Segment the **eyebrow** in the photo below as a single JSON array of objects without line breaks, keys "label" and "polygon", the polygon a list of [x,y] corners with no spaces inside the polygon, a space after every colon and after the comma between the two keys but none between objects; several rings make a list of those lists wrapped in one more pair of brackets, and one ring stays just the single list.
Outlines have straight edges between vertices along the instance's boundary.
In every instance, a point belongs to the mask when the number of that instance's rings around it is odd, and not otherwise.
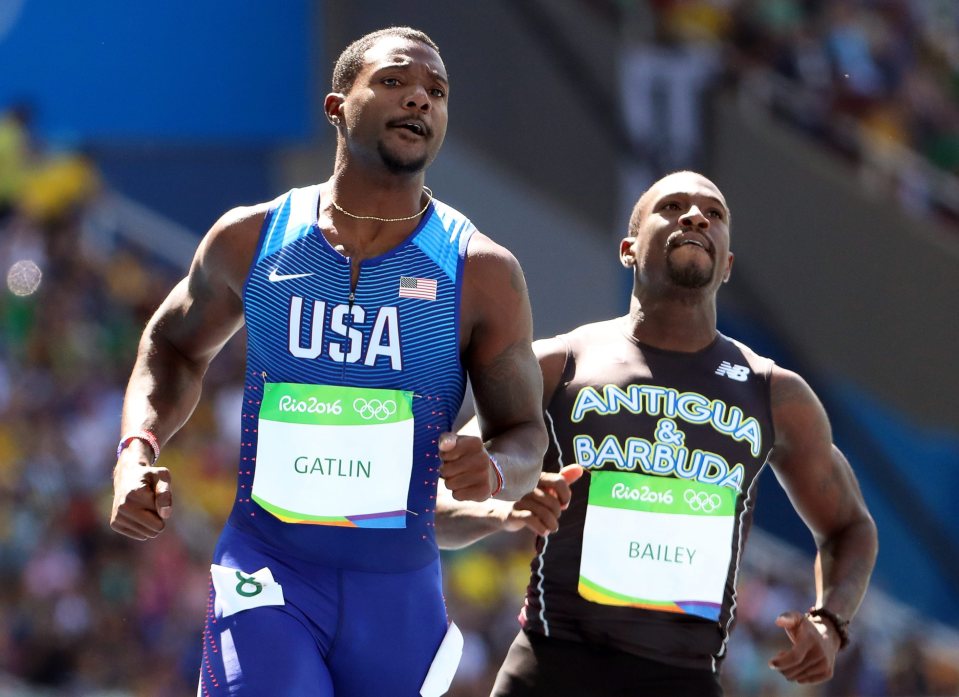
[{"label": "eyebrow", "polygon": [[[412,64],[412,60],[406,60],[402,63],[396,62],[390,62],[374,69],[372,75],[376,75],[383,71],[399,69],[404,70],[409,70]],[[445,85],[448,89],[449,83],[448,77],[436,69],[428,68],[432,78]]]},{"label": "eyebrow", "polygon": [[657,198],[654,205],[654,209],[656,207],[671,197],[680,196],[690,197],[703,196],[718,205],[728,214],[729,210],[728,206],[720,199],[714,196],[706,194],[698,194],[690,192],[671,192]]}]

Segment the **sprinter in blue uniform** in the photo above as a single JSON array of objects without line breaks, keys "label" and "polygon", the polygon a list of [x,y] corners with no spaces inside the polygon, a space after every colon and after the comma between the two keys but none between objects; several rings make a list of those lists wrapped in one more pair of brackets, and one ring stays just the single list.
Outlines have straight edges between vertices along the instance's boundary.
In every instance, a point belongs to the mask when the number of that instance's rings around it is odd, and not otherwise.
[{"label": "sprinter in blue uniform", "polygon": [[[477,231],[465,216],[434,199],[423,179],[445,136],[449,87],[446,69],[432,40],[417,30],[394,27],[367,35],[347,47],[337,62],[324,113],[337,132],[336,166],[329,181],[283,194],[272,202],[228,212],[202,240],[188,276],[169,294],[144,332],[124,404],[111,525],[118,532],[143,541],[163,532],[173,511],[171,473],[157,462],[161,447],[188,419],[198,400],[205,369],[224,344],[245,324],[248,343],[236,501],[214,553],[198,695],[399,697],[444,694],[458,662],[463,640],[446,616],[433,519],[439,476],[459,500],[518,499],[535,486],[547,440],[539,406],[543,382],[531,346],[531,315],[523,274],[513,255]],[[483,437],[456,436],[450,432],[469,376]]]}]

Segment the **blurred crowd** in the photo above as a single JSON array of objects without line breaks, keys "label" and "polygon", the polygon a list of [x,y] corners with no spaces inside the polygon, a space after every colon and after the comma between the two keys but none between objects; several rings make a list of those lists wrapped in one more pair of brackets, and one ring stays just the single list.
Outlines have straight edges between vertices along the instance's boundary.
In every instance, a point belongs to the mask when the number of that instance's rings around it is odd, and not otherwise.
[{"label": "blurred crowd", "polygon": [[[111,532],[107,524],[112,494],[110,481],[124,386],[144,322],[181,273],[134,244],[102,245],[116,236],[99,228],[109,216],[95,216],[103,187],[93,161],[77,150],[51,148],[33,138],[29,105],[17,105],[0,117],[0,266],[6,286],[0,294],[0,696],[171,697],[195,693],[210,553],[233,497],[243,345],[242,335],[215,361],[207,379],[205,395],[190,423],[164,450],[163,463],[174,471],[175,515],[171,530],[149,543],[134,543]],[[702,92],[726,77],[745,85],[758,73],[778,75],[789,88],[770,99],[776,112],[845,155],[865,162],[912,207],[924,210],[946,207],[923,168],[900,155],[904,147],[946,172],[959,173],[959,112],[955,92],[959,75],[959,3],[954,0],[652,0],[645,4],[654,13],[638,68],[640,79],[677,75]],[[723,677],[728,695],[814,695],[828,697],[959,694],[959,647],[953,635],[931,632],[932,619],[907,615],[896,621],[872,591],[854,627],[854,644],[841,654],[836,678],[825,686],[802,688],[785,682],[765,664],[785,643],[773,620],[783,609],[808,607],[812,599],[810,558],[775,567],[764,560],[782,557],[782,549],[751,548],[741,575],[739,615]],[[528,535],[500,536],[444,557],[449,613],[465,633],[466,648],[450,697],[485,697],[516,628],[534,542]],[[656,128],[657,114],[642,111],[648,98],[633,106],[634,135],[650,166],[659,171],[699,154],[694,130],[700,104],[680,94],[673,106],[689,118],[667,120],[673,132]]]},{"label": "blurred crowd", "polygon": [[[7,287],[0,292],[0,607],[0,696],[170,697],[194,694],[210,554],[233,497],[244,344],[240,335],[214,363],[207,377],[205,395],[189,425],[163,450],[162,463],[174,472],[175,513],[171,529],[150,543],[137,543],[110,532],[111,477],[124,386],[143,324],[183,270],[167,266],[148,249],[128,243],[102,244],[121,237],[97,228],[112,218],[93,213],[104,204],[95,164],[76,152],[46,152],[30,139],[27,112],[15,110],[2,121],[0,259]],[[933,640],[918,624],[890,623],[885,613],[864,609],[852,648],[844,652],[836,681],[822,688],[796,688],[768,669],[765,663],[785,642],[772,620],[783,609],[810,606],[811,559],[802,559],[798,578],[793,563],[779,569],[755,564],[743,570],[739,625],[732,640],[725,676],[728,695],[959,695],[959,648],[953,643]],[[515,632],[533,544],[529,535],[503,535],[444,557],[449,612],[467,636],[465,653],[450,696],[483,697]],[[779,551],[752,555],[757,559],[780,557]]]},{"label": "blurred crowd", "polygon": [[[626,33],[623,88],[627,122],[639,154],[656,171],[698,166],[703,128],[703,95],[723,84],[734,83],[754,104],[755,100],[859,166],[863,181],[879,193],[893,192],[907,208],[959,222],[959,184],[951,175],[959,174],[959,5],[955,0],[607,0],[607,12],[623,21]],[[656,123],[655,103],[647,98],[657,88],[664,96],[665,111]]]}]

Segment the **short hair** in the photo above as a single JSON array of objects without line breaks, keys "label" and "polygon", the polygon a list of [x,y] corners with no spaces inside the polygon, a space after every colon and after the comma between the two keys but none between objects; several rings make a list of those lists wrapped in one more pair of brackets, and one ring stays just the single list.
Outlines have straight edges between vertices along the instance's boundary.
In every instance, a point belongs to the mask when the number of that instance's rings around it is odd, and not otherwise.
[{"label": "short hair", "polygon": [[424,32],[405,26],[393,26],[369,33],[354,41],[343,50],[335,64],[332,77],[332,88],[334,92],[348,92],[352,87],[364,64],[364,55],[376,42],[385,37],[396,37],[421,43],[439,53],[439,49],[435,42]]},{"label": "short hair", "polygon": [[[643,209],[657,184],[665,179],[678,174],[690,174],[698,176],[709,181],[719,190],[717,185],[704,175],[698,172],[690,170],[676,170],[662,177],[649,186],[642,194],[634,206],[629,219],[627,235],[631,237],[637,237],[639,229],[643,219]],[[727,212],[727,227],[731,226],[731,220],[732,214],[727,202],[726,206]]]},{"label": "short hair", "polygon": [[627,235],[630,237],[637,237],[638,233],[643,217],[643,208],[650,192],[655,184],[644,191],[634,206],[629,219]]}]

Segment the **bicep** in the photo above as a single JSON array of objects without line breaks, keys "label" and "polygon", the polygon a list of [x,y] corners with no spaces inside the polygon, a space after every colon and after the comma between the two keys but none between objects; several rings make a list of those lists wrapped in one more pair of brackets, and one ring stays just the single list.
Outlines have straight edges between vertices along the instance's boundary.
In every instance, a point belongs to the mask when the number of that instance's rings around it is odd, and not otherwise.
[{"label": "bicep", "polygon": [[824,408],[809,386],[797,374],[778,369],[773,378],[773,416],[776,433],[776,443],[770,457],[770,464],[797,512],[815,536],[818,542],[850,524],[862,514],[865,508],[852,468],[839,449],[833,444],[830,425]]},{"label": "bicep", "polygon": [[539,364],[543,382],[543,393],[542,406],[545,412],[562,379],[569,356],[569,350],[568,345],[564,339],[559,336],[533,342],[533,350]]},{"label": "bicep", "polygon": [[242,311],[238,301],[226,296],[225,292],[210,288],[205,280],[198,283],[191,275],[181,281],[170,293],[151,319],[147,332],[148,340],[154,344],[163,342],[191,363],[206,365],[242,325]]},{"label": "bicep", "polygon": [[515,424],[540,418],[542,394],[542,375],[532,348],[532,316],[524,277],[517,260],[500,248],[500,252],[480,254],[468,264],[467,288],[472,324],[465,360],[473,391],[475,408],[482,432],[486,438]]},{"label": "bicep", "polygon": [[240,295],[243,281],[251,259],[250,238],[257,226],[256,221],[248,218],[236,220],[229,213],[211,229],[199,246],[188,274],[170,293],[155,313],[148,328],[148,334],[153,341],[163,341],[189,361],[202,365],[207,364],[243,324],[243,309]]}]

